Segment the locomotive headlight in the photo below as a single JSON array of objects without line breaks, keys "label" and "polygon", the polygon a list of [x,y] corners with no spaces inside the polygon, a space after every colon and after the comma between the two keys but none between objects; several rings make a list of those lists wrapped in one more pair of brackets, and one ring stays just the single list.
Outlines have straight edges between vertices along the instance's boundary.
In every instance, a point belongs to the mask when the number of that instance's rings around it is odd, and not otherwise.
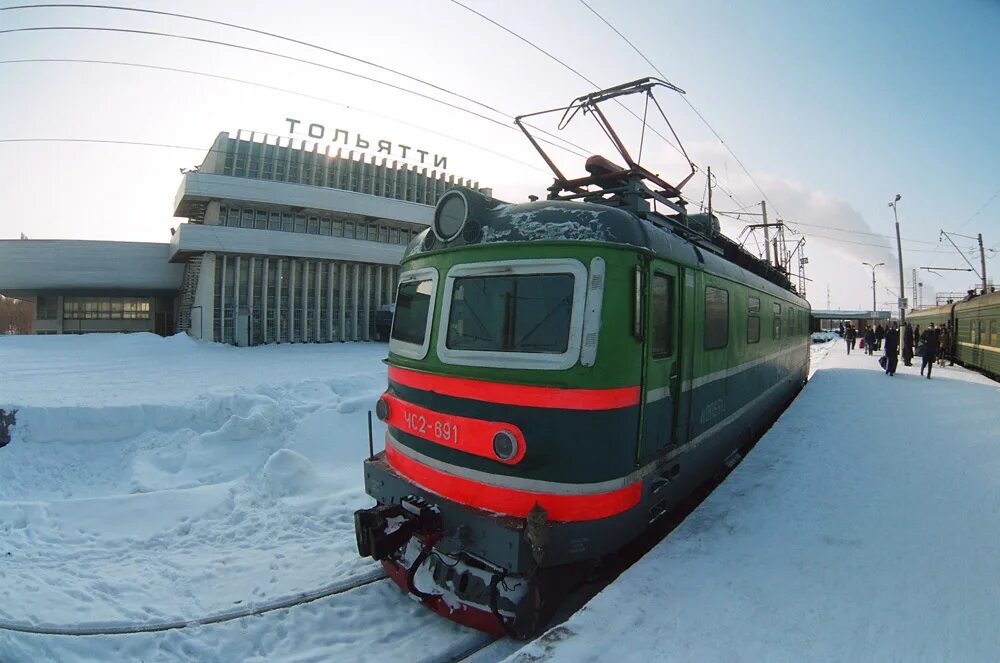
[{"label": "locomotive headlight", "polygon": [[432,230],[437,239],[443,242],[448,242],[457,237],[462,231],[469,217],[470,205],[465,193],[459,190],[453,190],[444,194],[438,202],[434,214]]},{"label": "locomotive headlight", "polygon": [[388,402],[384,398],[380,398],[376,403],[375,409],[376,415],[379,420],[384,422],[388,419],[390,410]]},{"label": "locomotive headlight", "polygon": [[505,430],[501,430],[495,434],[492,441],[493,451],[497,458],[503,461],[507,461],[512,459],[517,455],[519,450],[517,440],[511,432]]}]

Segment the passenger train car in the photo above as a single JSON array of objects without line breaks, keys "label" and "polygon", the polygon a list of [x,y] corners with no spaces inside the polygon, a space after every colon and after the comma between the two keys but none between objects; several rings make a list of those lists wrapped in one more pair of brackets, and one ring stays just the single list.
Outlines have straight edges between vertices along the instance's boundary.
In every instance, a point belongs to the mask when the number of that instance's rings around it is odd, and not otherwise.
[{"label": "passenger train car", "polygon": [[376,405],[376,414],[387,426],[384,451],[364,462],[365,488],[378,504],[355,514],[359,552],[380,561],[397,584],[430,608],[455,621],[497,634],[527,635],[543,624],[569,583],[632,540],[711,478],[731,468],[807,382],[809,362],[809,304],[791,288],[785,275],[718,234],[717,220],[707,215],[661,214],[648,210],[649,196],[678,201],[680,195],[659,179],[656,192],[644,185],[653,176],[637,167],[617,168],[594,156],[586,164],[590,177],[554,184],[548,200],[509,205],[461,187],[444,193],[437,205],[432,226],[412,241],[404,256],[389,344],[387,389]]},{"label": "passenger train car", "polygon": [[949,325],[953,331],[953,353],[956,361],[964,366],[981,371],[996,379],[1000,379],[1000,293],[994,292],[977,296],[971,296],[965,300],[932,308],[911,312],[908,316],[908,322],[922,330],[931,322],[937,325]]}]

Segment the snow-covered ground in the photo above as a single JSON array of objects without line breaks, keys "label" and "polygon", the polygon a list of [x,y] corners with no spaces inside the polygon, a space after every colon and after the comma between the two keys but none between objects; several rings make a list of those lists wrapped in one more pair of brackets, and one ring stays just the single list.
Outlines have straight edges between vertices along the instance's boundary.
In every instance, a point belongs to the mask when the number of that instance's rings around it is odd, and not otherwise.
[{"label": "snow-covered ground", "polygon": [[[0,409],[20,409],[12,443],[0,450],[0,625],[118,627],[192,619],[288,597],[370,573],[375,566],[356,557],[352,512],[367,504],[359,463],[367,454],[366,413],[385,386],[384,344],[344,344],[238,348],[142,334],[70,337],[0,337]],[[908,369],[889,379],[861,352],[844,358],[842,342],[813,345],[813,378],[807,389],[724,484],[670,537],[563,626],[516,655],[571,660],[784,660],[801,659],[988,660],[1000,650],[1000,558],[994,551],[1000,525],[998,385],[958,368],[944,368],[929,382]],[[0,662],[140,660],[238,661],[434,660],[483,642],[482,636],[442,620],[401,595],[387,580],[342,594],[251,618],[149,634],[75,637],[0,631]],[[504,643],[480,661],[514,650],[516,643]],[[384,431],[375,420],[376,448]]]},{"label": "snow-covered ground", "polygon": [[[363,490],[361,462],[368,452],[366,413],[385,386],[385,344],[286,345],[243,349],[192,341],[183,335],[165,339],[149,334],[0,338],[0,409],[19,409],[12,442],[0,451],[0,622],[34,626],[116,627],[186,620],[295,595],[370,572],[376,565],[358,557],[353,534],[353,510],[371,504]],[[331,660],[391,658],[404,651],[413,661],[438,650],[428,634],[459,641],[479,638],[435,617],[384,583],[250,620],[157,634],[83,638],[0,633],[0,661],[79,660]],[[374,420],[376,446],[385,430]],[[409,630],[421,624],[423,637]]]},{"label": "snow-covered ground", "polygon": [[512,661],[791,661],[996,661],[1000,651],[1000,385],[956,366],[935,370],[931,381],[920,377],[917,368],[901,367],[895,378],[884,375],[873,358],[858,351],[847,357],[843,343],[828,343],[813,349],[814,375],[804,391],[734,472],[665,540],[566,622],[510,657]]}]

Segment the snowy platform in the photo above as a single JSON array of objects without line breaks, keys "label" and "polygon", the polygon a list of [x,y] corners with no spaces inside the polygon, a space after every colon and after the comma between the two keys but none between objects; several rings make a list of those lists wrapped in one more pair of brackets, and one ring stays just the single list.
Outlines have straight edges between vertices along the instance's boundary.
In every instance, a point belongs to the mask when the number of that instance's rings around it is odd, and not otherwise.
[{"label": "snowy platform", "polygon": [[873,358],[857,352],[846,357],[843,343],[821,345],[814,353],[815,373],[804,391],[725,482],[665,540],[570,619],[511,657],[513,661],[828,661],[997,661],[1000,649],[1000,385],[958,367],[936,368],[931,381],[920,377],[918,367],[901,367],[895,378],[884,375]]}]

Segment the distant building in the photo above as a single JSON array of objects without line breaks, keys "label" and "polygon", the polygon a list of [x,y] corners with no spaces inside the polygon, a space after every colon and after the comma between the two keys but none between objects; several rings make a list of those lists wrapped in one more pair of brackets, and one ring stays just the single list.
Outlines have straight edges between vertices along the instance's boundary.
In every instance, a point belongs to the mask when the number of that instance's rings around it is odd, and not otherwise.
[{"label": "distant building", "polygon": [[167,244],[74,240],[0,240],[0,294],[34,302],[34,334],[142,331],[164,334],[173,333],[175,326],[174,304],[184,266],[168,262],[169,248]]},{"label": "distant building", "polygon": [[451,186],[479,184],[439,172],[359,153],[319,148],[317,144],[250,133],[220,133],[199,168],[185,172],[174,203],[175,215],[186,219],[173,233],[169,244],[48,240],[0,240],[0,293],[36,301],[35,333],[70,333],[94,331],[186,331],[194,337],[240,345],[280,342],[321,342],[371,339],[376,310],[393,300],[405,245],[430,223],[435,200]]}]

